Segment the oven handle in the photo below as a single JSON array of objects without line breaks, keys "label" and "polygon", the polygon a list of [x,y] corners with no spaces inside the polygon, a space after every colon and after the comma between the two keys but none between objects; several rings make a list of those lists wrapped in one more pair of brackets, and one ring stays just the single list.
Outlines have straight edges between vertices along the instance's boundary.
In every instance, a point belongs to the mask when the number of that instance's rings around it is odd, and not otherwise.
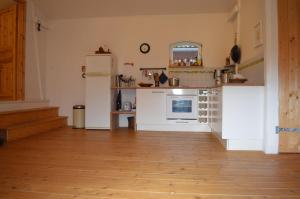
[{"label": "oven handle", "polygon": [[184,95],[177,95],[167,94],[168,97],[197,97],[197,95],[190,94]]},{"label": "oven handle", "polygon": [[186,121],[177,121],[174,123],[178,123],[185,124],[190,123]]}]

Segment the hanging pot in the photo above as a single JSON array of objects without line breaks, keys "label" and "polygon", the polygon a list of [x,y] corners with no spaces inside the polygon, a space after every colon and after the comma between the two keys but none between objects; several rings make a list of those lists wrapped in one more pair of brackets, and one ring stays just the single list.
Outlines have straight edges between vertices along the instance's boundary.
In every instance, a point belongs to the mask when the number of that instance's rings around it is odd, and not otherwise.
[{"label": "hanging pot", "polygon": [[230,57],[231,55],[231,59],[235,62],[233,63],[239,63],[241,58],[241,50],[239,46],[238,45],[234,45],[231,50]]}]

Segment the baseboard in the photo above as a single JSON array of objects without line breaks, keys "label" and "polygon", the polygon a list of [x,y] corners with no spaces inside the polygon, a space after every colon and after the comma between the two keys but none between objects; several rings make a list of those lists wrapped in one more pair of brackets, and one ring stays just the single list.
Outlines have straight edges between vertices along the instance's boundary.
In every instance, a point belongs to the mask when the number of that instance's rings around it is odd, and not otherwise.
[{"label": "baseboard", "polygon": [[227,142],[227,150],[238,150],[255,151],[263,151],[263,142],[264,141],[255,139],[249,140],[240,140],[228,139]]},{"label": "baseboard", "polygon": [[204,125],[200,124],[196,125],[190,124],[186,125],[182,124],[152,124],[137,124],[137,130],[140,131],[165,131],[188,132],[211,132],[211,130],[208,125]]}]

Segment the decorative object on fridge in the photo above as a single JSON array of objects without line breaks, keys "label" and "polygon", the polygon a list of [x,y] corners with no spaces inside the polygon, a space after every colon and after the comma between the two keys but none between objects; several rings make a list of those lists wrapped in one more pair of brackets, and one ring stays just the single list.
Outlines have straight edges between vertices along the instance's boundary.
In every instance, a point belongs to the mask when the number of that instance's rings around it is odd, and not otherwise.
[{"label": "decorative object on fridge", "polygon": [[101,45],[97,51],[95,51],[95,54],[111,54],[110,50],[109,49],[105,50]]}]

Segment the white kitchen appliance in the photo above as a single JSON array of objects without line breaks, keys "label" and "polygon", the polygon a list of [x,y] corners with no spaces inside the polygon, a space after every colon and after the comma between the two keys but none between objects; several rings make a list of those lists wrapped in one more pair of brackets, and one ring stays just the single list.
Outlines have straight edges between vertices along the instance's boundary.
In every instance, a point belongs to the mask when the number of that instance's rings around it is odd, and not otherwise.
[{"label": "white kitchen appliance", "polygon": [[197,96],[197,91],[193,89],[188,90],[178,89],[173,89],[172,88],[171,93],[167,94],[167,119],[170,120],[197,120],[198,116],[198,107],[197,105],[198,101]]},{"label": "white kitchen appliance", "polygon": [[111,86],[113,71],[112,61],[112,57],[109,53],[104,55],[90,55],[86,56],[86,60],[87,68],[86,66],[85,93],[86,116],[85,119],[85,129],[110,129],[110,116],[112,96],[111,95]]}]

